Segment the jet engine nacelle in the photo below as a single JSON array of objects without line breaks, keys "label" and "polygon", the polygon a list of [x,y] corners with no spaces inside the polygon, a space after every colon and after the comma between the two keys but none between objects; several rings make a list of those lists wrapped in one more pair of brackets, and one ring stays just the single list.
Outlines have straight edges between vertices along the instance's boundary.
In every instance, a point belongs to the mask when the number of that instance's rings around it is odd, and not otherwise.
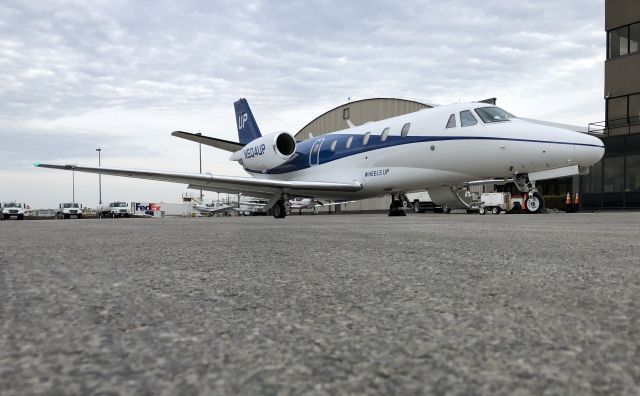
[{"label": "jet engine nacelle", "polygon": [[259,138],[252,141],[231,156],[230,160],[238,161],[246,168],[253,170],[268,170],[283,164],[289,160],[294,154],[296,150],[296,142],[292,135],[286,132],[276,132]]}]

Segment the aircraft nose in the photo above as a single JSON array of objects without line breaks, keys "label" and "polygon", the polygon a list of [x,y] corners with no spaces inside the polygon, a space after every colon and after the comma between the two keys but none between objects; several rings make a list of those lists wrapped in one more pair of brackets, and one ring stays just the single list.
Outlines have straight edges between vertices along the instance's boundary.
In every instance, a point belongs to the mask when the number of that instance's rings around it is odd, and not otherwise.
[{"label": "aircraft nose", "polygon": [[575,145],[576,160],[577,160],[579,166],[586,167],[593,165],[601,160],[605,151],[604,146],[602,141],[596,137],[588,135],[584,135],[580,143]]}]

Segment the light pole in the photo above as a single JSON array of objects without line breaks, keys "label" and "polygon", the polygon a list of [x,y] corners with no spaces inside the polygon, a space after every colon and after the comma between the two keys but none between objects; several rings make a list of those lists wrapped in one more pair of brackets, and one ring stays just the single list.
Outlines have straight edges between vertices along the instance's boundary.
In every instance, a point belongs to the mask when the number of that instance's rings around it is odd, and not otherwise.
[{"label": "light pole", "polygon": [[[202,163],[201,148],[201,144],[199,141],[199,173],[202,174]],[[200,189],[200,201],[202,204],[203,196],[203,191],[204,190]],[[201,132],[199,132],[195,135],[202,136]]]},{"label": "light pole", "polygon": [[[101,174],[99,174],[99,204],[102,204],[101,193]],[[95,150],[98,152],[98,162],[99,168],[101,165],[101,151],[102,149],[100,147]]]},{"label": "light pole", "polygon": [[75,172],[73,169],[72,174],[72,203],[75,203]]}]

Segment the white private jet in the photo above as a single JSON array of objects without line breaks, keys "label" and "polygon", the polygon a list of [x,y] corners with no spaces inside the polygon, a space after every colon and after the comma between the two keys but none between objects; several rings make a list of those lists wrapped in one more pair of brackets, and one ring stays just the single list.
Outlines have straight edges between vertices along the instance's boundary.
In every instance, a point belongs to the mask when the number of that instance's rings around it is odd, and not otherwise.
[{"label": "white private jet", "polygon": [[235,207],[219,202],[213,202],[209,204],[201,203],[194,205],[194,209],[203,214],[209,215],[210,216],[214,214],[219,213],[233,209]]},{"label": "white private jet", "polygon": [[290,208],[290,198],[299,197],[337,201],[347,201],[392,195],[389,215],[404,215],[404,193],[427,189],[433,201],[450,207],[462,202],[457,189],[474,184],[513,181],[521,192],[528,193],[525,201],[527,210],[534,213],[541,211],[544,203],[535,186],[535,181],[586,173],[588,168],[603,158],[604,148],[601,140],[588,134],[517,118],[498,107],[484,103],[470,103],[445,105],[357,126],[297,142],[291,134],[282,131],[262,136],[246,100],[241,98],[235,105],[239,142],[235,142],[178,131],[171,135],[232,152],[229,160],[239,162],[252,177],[243,177],[127,169],[36,163],[37,167],[68,170],[188,184],[193,189],[237,194],[241,193],[268,200],[265,209],[272,209],[274,218],[285,218]]},{"label": "white private jet", "polygon": [[[340,204],[355,202],[353,201],[321,202],[314,199],[315,198],[301,197],[295,197],[289,200],[289,210],[298,210],[300,215],[303,209],[307,209],[311,210],[313,214],[318,214],[321,207],[327,206],[342,205]],[[268,201],[261,201],[253,200],[255,201],[243,202],[240,205],[257,207],[264,211],[267,205]]]}]

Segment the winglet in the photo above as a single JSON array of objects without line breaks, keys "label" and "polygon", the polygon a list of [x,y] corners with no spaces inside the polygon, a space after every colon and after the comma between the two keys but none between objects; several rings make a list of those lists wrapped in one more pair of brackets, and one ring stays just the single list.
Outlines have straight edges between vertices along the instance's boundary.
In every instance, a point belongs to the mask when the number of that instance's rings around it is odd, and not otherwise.
[{"label": "winglet", "polygon": [[40,166],[40,162],[36,162],[33,164],[35,167],[39,167]]}]

